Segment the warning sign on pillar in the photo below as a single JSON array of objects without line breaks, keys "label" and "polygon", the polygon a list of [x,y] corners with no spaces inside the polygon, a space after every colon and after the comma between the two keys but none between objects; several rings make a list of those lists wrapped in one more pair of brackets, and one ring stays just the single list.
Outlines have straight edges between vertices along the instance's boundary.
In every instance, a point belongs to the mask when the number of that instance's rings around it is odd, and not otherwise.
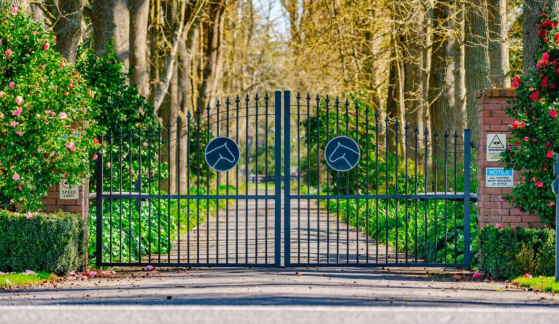
[{"label": "warning sign on pillar", "polygon": [[74,199],[78,199],[79,197],[79,187],[76,185],[71,185],[65,180],[64,180],[60,183],[59,192],[60,192],[59,199],[69,199],[67,200]]},{"label": "warning sign on pillar", "polygon": [[500,158],[500,154],[505,151],[506,147],[506,134],[487,134],[487,142],[486,157],[487,161],[499,161],[501,157]]}]

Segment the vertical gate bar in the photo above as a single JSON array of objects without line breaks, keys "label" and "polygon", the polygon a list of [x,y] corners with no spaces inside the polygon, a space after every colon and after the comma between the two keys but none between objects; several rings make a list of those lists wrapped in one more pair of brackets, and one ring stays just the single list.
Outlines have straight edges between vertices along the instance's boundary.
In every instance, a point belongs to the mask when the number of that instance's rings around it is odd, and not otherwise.
[{"label": "vertical gate bar", "polygon": [[[181,181],[181,158],[180,160],[181,154],[181,120],[180,116],[177,116],[177,178],[176,176],[177,182],[177,194],[182,194],[180,185]],[[177,243],[177,263],[180,263],[180,259],[181,255],[180,251],[181,243],[181,204],[182,200],[177,198],[177,224],[178,222],[177,231],[178,231],[177,238],[178,242]]]},{"label": "vertical gate bar", "polygon": [[[129,146],[128,150],[129,162],[129,168],[128,172],[129,176],[129,193],[132,194],[133,187],[132,182],[133,161],[132,158],[132,142],[133,134],[131,128],[128,133],[129,139]],[[132,234],[132,200],[134,199],[129,199],[129,215],[128,226],[129,234],[128,232],[129,246],[128,254],[129,256],[129,263],[132,263],[132,243],[133,239]]]},{"label": "vertical gate bar", "polygon": [[[311,172],[310,165],[310,143],[311,139],[310,122],[310,94],[308,93],[306,98],[307,106],[307,128],[306,132],[307,142],[307,194],[311,195],[310,184],[310,176]],[[311,207],[310,206],[311,202],[310,199],[307,199],[307,262],[310,263],[310,249],[311,251],[310,242],[310,233],[311,235],[310,226],[310,211]],[[290,157],[286,156],[285,158],[286,160]],[[285,118],[288,118],[286,113]]]},{"label": "vertical gate bar", "polygon": [[[102,240],[103,230],[103,162],[104,164],[102,151],[99,155],[96,165],[96,265],[101,266],[103,262],[102,254],[103,254],[102,248],[103,248]],[[101,135],[99,139],[99,143],[103,143],[103,136]],[[110,250],[110,254],[112,255],[112,250]],[[111,153],[112,156],[112,150]]]},{"label": "vertical gate bar", "polygon": [[[406,122],[404,129],[404,137],[405,137],[404,141],[405,157],[405,191],[406,197],[409,193],[409,182],[408,157],[409,159],[408,152],[408,138],[409,124]],[[405,228],[405,249],[406,253],[405,258],[405,262],[408,263],[409,261],[409,203],[409,199],[405,199],[405,217],[406,221]]]},{"label": "vertical gate bar", "polygon": [[[113,258],[113,247],[112,243],[113,239],[113,209],[112,198],[109,202],[109,223],[110,227],[109,240],[109,262],[113,263],[112,262]],[[111,168],[114,167],[113,160],[113,142],[112,144],[113,134],[111,129],[109,132],[109,144],[110,160],[110,164]],[[109,169],[110,175],[110,189],[109,191],[112,196],[113,193],[113,174],[112,169]]]},{"label": "vertical gate bar", "polygon": [[[152,126],[150,125],[148,129],[148,187],[148,195],[152,194],[151,187],[152,189]],[[152,239],[151,235],[152,223],[151,224],[152,218],[152,199],[148,199],[148,262],[151,262],[151,257]]]},{"label": "vertical gate bar", "polygon": [[[398,195],[399,191],[399,176],[398,178],[399,172],[399,145],[398,147],[399,141],[399,121],[396,117],[395,126],[395,164],[396,162],[395,169],[395,194]],[[398,208],[399,204],[399,199],[395,199],[395,228],[396,232],[395,237],[395,246],[396,250],[395,257],[396,263],[398,263],[398,239],[399,231],[398,233],[399,225],[399,212]]]},{"label": "vertical gate bar", "polygon": [[[317,129],[317,186],[317,195],[320,195],[320,119],[319,110],[320,98],[317,93],[316,102],[316,107]],[[317,212],[316,210],[317,216],[317,262],[320,263],[320,202],[317,198]]]},{"label": "vertical gate bar", "polygon": [[[359,234],[360,228],[359,223],[360,225],[359,218],[359,199],[356,199],[356,255],[356,262],[359,263]],[[356,100],[355,105],[356,130],[356,141],[359,148],[359,118],[358,103]],[[359,163],[360,161],[358,160],[356,168],[356,189],[355,194],[360,194],[359,177],[359,167],[360,167]]]},{"label": "vertical gate bar", "polygon": [[[201,117],[201,111],[198,106],[197,113],[197,195],[200,196],[200,187],[201,185],[200,180],[201,168],[200,145]],[[197,241],[197,263],[201,262],[200,261],[200,198],[196,198],[197,210],[197,225],[196,227],[197,233],[196,237]]]},{"label": "vertical gate bar", "polygon": [[[269,134],[268,129],[268,120],[269,96],[267,92],[265,95],[265,129],[264,127],[265,133],[265,195],[268,196],[268,138]],[[265,263],[268,264],[268,205],[268,199],[265,199]]]},{"label": "vertical gate bar", "polygon": [[[414,195],[417,195],[418,185],[418,162],[419,164],[418,157],[418,136],[419,130],[417,125],[414,130],[415,138],[415,146],[414,171],[415,175],[414,180]],[[415,228],[414,235],[415,247],[414,251],[415,257],[415,263],[419,262],[418,261],[418,200],[416,197],[414,200],[414,208]]]},{"label": "vertical gate bar", "polygon": [[[300,155],[301,151],[300,144],[301,140],[300,130],[301,126],[300,119],[300,95],[298,91],[296,98],[297,106],[297,168],[298,172],[297,179],[297,194],[300,195],[301,182],[300,179],[301,162]],[[301,200],[299,197],[297,200],[297,244],[297,262],[301,264],[301,204]]]},{"label": "vertical gate bar", "polygon": [[[340,237],[340,209],[339,207],[340,199],[336,197],[336,224],[337,228],[336,233],[336,263],[340,263],[339,239]],[[336,137],[340,136],[339,135],[339,104],[340,102],[338,96],[335,101],[336,107]],[[340,171],[336,171],[337,178],[336,182],[336,186],[337,196],[341,195],[340,194]]]},{"label": "vertical gate bar", "polygon": [[[123,156],[122,152],[123,148],[123,136],[122,129],[120,129],[119,132],[119,186],[120,184],[119,192],[122,197],[123,189],[123,174],[122,169],[123,161],[122,156]],[[122,249],[123,239],[123,217],[122,212],[123,200],[119,198],[119,262],[122,262],[122,253],[123,247]]]},{"label": "vertical gate bar", "polygon": [[[141,146],[142,148],[141,141],[141,128],[142,127],[138,126],[138,168],[139,168],[138,173],[138,180],[137,192],[141,194],[142,190],[142,173]],[[138,223],[138,248],[139,246],[138,254],[138,258],[139,256],[138,262],[141,263],[142,240],[141,219],[141,199],[137,199]]]},{"label": "vertical gate bar", "polygon": [[[187,122],[186,153],[187,179],[187,194],[190,195],[190,170],[191,166],[190,153],[190,146],[191,118],[190,109],[187,112]],[[190,214],[190,200],[191,199],[187,198],[187,263],[191,263],[190,256],[190,221],[191,223]]]},{"label": "vertical gate bar", "polygon": [[[167,233],[170,234],[171,218],[171,201],[170,197],[171,193],[171,139],[171,127],[172,127],[170,118],[168,119],[167,130],[167,152],[168,166],[167,189],[168,198],[167,201],[168,207],[167,224]],[[171,263],[171,248],[170,235],[167,235],[167,255],[168,263]]]},{"label": "vertical gate bar", "polygon": [[[365,123],[366,131],[365,129],[366,143],[366,186],[365,191],[366,189],[366,195],[369,195],[369,181],[370,181],[369,177],[370,167],[369,169],[370,163],[370,145],[369,122],[369,108],[367,104],[365,107]],[[369,215],[370,217],[369,208],[369,203],[370,199],[368,197],[366,200],[366,259],[366,263],[369,263],[369,238],[370,234],[369,227]]]},{"label": "vertical gate bar", "polygon": [[[274,248],[275,266],[281,266],[281,253],[282,249],[281,240],[281,204],[282,200],[281,195],[281,107],[282,91],[275,91],[275,122],[274,126],[275,136],[275,152],[274,156],[275,180],[275,224],[274,242],[275,240]],[[285,100],[289,100],[289,93],[286,91]],[[289,133],[286,132],[286,138],[289,138]],[[286,259],[286,266],[289,260]],[[286,227],[286,231],[288,231],[289,227]]]},{"label": "vertical gate bar", "polygon": [[[385,161],[389,161],[388,153],[389,135],[389,120],[388,115],[385,118]],[[386,242],[389,242],[388,217],[389,218],[388,214],[389,210],[388,205],[389,207],[389,200],[385,198],[385,228]],[[385,163],[385,180],[386,178],[385,187],[385,194],[389,194],[389,163]],[[388,248],[388,244],[385,244],[385,255],[386,263],[388,263],[389,253]]]},{"label": "vertical gate bar", "polygon": [[[425,187],[424,189],[425,195],[427,195],[428,187],[428,168],[427,164],[428,160],[428,129],[426,126],[424,133],[424,162]],[[428,212],[428,201],[429,200],[425,199],[424,222],[425,233],[424,238],[424,253],[425,251],[424,258],[425,256],[424,263],[428,263],[427,239],[428,235],[428,220],[427,216]]]},{"label": "vertical gate bar", "polygon": [[[445,131],[444,136],[444,181],[445,195],[447,194],[448,190],[448,176],[447,178],[448,170],[447,164],[448,160],[448,133],[449,132]],[[444,202],[444,263],[447,263],[447,207],[447,199],[445,199]]]},{"label": "vertical gate bar", "polygon": [[[327,209],[326,207],[327,217],[327,251],[326,255],[327,259],[327,263],[330,263],[330,221],[330,201],[327,197],[326,203]],[[330,142],[329,141],[329,102],[330,100],[328,94],[325,99],[326,103],[326,143]],[[329,166],[325,166],[327,195],[328,198],[330,194],[330,173],[328,167]]]},{"label": "vertical gate bar", "polygon": [[[256,190],[255,194],[259,196],[258,189],[258,141],[259,125],[258,127],[259,117],[258,108],[259,100],[258,93],[256,93],[255,100],[255,184]],[[258,261],[258,214],[259,211],[258,206],[258,199],[255,199],[255,262],[257,265]]]},{"label": "vertical gate bar", "polygon": [[[285,266],[289,266],[291,262],[291,254],[290,256],[291,248],[290,203],[290,151],[290,119],[291,115],[290,110],[291,107],[290,100],[291,95],[290,91],[285,91],[284,94],[284,136],[284,230],[285,252]],[[281,166],[278,170],[281,172]],[[281,119],[281,114],[279,118]]]},{"label": "vertical gate bar", "polygon": [[[350,246],[349,242],[350,234],[349,230],[350,224],[349,218],[350,202],[349,197],[346,201],[346,257],[346,263],[349,263],[350,250],[349,246]],[[350,138],[349,129],[349,101],[346,97],[345,107],[346,113],[345,112],[346,132],[346,136]],[[350,169],[346,173],[346,195],[350,195],[349,189],[349,185]]]},{"label": "vertical gate bar", "polygon": [[[235,200],[236,204],[235,227],[235,263],[238,264],[239,262],[239,204],[239,197],[238,199],[239,191],[239,163],[237,163],[236,167],[236,191],[237,199]],[[240,99],[238,94],[235,101],[236,103],[236,139],[237,143],[240,143],[239,132],[239,121],[240,105],[239,107]],[[240,155],[239,158],[240,160]]]},{"label": "vertical gate bar", "polygon": [[[210,207],[210,201],[208,197],[206,200],[206,220],[205,218],[206,224],[206,263],[210,263],[209,259],[210,245],[209,243],[210,239],[209,235],[210,229],[210,217],[209,213]],[[206,109],[207,120],[206,123],[206,141],[205,145],[209,144],[210,138],[210,133],[211,129],[210,122],[210,113],[211,107],[208,102]],[[206,195],[210,195],[210,187],[209,183],[210,173],[209,164],[205,162],[206,166]]]},{"label": "vertical gate bar", "polygon": [[470,130],[465,128],[464,133],[464,178],[465,176],[464,185],[464,245],[464,263],[465,267],[470,267],[470,157]]},{"label": "vertical gate bar", "polygon": [[[161,263],[161,133],[162,129],[161,127],[161,123],[158,123],[158,196],[159,194],[158,203],[158,263]],[[122,188],[122,184],[121,182],[121,186]]]},{"label": "vertical gate bar", "polygon": [[[220,245],[219,238],[219,196],[220,194],[219,189],[219,185],[220,181],[219,180],[220,172],[216,172],[216,194],[218,198],[216,198],[216,210],[215,214],[216,218],[216,263],[219,263],[219,243]],[[218,138],[220,135],[220,101],[218,98],[216,105],[216,134]],[[210,130],[210,124],[208,122],[208,126]],[[209,218],[208,221],[209,223]]]},{"label": "vertical gate bar", "polygon": [[[456,196],[457,192],[457,141],[458,135],[456,130],[454,133],[454,189],[454,193]],[[458,254],[457,247],[457,201],[455,198],[454,203],[454,263],[457,263],[457,252]]]},{"label": "vertical gate bar", "polygon": [[379,231],[380,233],[379,226],[379,206],[378,202],[379,186],[379,168],[378,153],[379,139],[378,135],[379,121],[379,114],[378,110],[375,110],[375,153],[376,177],[375,188],[376,188],[375,192],[377,196],[375,200],[376,220],[376,230],[375,228],[376,236],[375,244],[376,246],[376,263],[379,263]]},{"label": "vertical gate bar", "polygon": [[[250,152],[249,137],[249,95],[247,94],[245,99],[246,113],[245,124],[246,122],[245,133],[246,138],[245,167],[245,195],[248,196],[249,178],[249,160],[250,160],[249,156]],[[245,263],[247,264],[249,263],[248,254],[248,228],[249,230],[248,218],[249,200],[245,198]]]},{"label": "vertical gate bar", "polygon": [[[438,157],[437,149],[438,143],[438,132],[436,129],[434,132],[434,140],[433,144],[434,156],[434,191],[436,195],[438,186],[438,175],[437,171]],[[434,199],[434,241],[434,263],[438,263],[437,243],[438,225],[437,199]]]},{"label": "vertical gate bar", "polygon": [[[225,210],[226,212],[226,236],[225,243],[226,255],[225,260],[227,265],[229,262],[229,176],[230,172],[228,171],[226,174],[226,197],[227,197]],[[230,124],[230,100],[228,96],[226,99],[226,129],[227,137],[229,137],[230,127],[229,122]]]}]

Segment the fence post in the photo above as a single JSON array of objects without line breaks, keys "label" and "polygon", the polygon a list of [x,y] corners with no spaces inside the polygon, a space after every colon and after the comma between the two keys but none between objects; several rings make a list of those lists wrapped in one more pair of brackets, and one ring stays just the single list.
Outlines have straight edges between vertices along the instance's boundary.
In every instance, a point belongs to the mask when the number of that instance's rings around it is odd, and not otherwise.
[{"label": "fence post", "polygon": [[291,249],[290,242],[290,174],[290,118],[290,111],[291,107],[290,100],[290,91],[284,91],[284,103],[283,101],[284,109],[284,156],[283,160],[284,164],[284,232],[284,239],[285,251],[284,262],[285,266],[290,266],[290,253]]},{"label": "fence post", "polygon": [[464,133],[464,263],[465,267],[470,267],[470,250],[471,246],[470,239],[470,172],[471,150],[470,143],[470,130],[465,128]]},{"label": "fence post", "polygon": [[[103,154],[104,153],[100,152],[97,160],[96,167],[96,264],[99,268],[102,264],[102,238],[103,204]],[[103,144],[103,136],[100,136],[99,141]]]},{"label": "fence post", "polygon": [[281,266],[281,254],[282,250],[281,237],[282,233],[281,228],[281,220],[282,216],[281,211],[281,160],[281,111],[282,91],[275,91],[275,123],[274,127],[275,145],[275,193],[275,242],[274,246],[275,264],[277,267]]}]

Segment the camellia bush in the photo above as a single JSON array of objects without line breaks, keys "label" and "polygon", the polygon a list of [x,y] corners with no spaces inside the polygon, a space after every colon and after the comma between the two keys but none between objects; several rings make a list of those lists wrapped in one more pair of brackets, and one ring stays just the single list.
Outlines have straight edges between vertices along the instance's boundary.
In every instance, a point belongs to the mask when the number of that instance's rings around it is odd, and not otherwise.
[{"label": "camellia bush", "polygon": [[558,115],[559,107],[559,37],[558,20],[553,16],[542,14],[539,19],[538,34],[542,41],[537,58],[537,69],[528,76],[524,77],[515,76],[512,85],[516,88],[517,98],[509,103],[506,113],[515,119],[511,126],[513,136],[502,156],[506,168],[521,172],[525,180],[514,188],[512,194],[502,198],[518,208],[522,212],[534,213],[539,214],[543,223],[553,227],[555,223],[555,202],[556,198],[551,189],[551,184],[554,179],[552,166],[555,160],[555,152],[559,152],[559,119]]},{"label": "camellia bush", "polygon": [[59,183],[65,178],[72,184],[77,184],[90,176],[90,161],[100,145],[95,138],[99,130],[93,121],[96,114],[95,109],[91,109],[91,99],[86,85],[81,76],[67,63],[61,55],[53,50],[55,42],[52,32],[44,30],[42,25],[23,14],[16,8],[3,7],[0,13],[0,68],[2,73],[0,83],[0,207],[14,211],[30,212],[42,208],[42,200],[47,194],[49,187]]}]

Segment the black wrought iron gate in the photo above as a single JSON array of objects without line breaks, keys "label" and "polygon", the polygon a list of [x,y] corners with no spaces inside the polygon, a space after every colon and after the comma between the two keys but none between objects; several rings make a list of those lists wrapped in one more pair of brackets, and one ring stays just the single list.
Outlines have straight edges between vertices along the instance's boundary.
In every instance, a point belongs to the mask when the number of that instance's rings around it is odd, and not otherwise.
[{"label": "black wrought iron gate", "polygon": [[99,266],[305,266],[470,266],[470,203],[476,196],[470,193],[470,146],[469,131],[439,134],[413,128],[382,116],[357,98],[343,102],[327,97],[291,97],[291,92],[278,92],[273,97],[228,99],[163,125],[137,129],[124,129],[105,135],[106,150],[98,159],[96,174],[96,261]]}]

